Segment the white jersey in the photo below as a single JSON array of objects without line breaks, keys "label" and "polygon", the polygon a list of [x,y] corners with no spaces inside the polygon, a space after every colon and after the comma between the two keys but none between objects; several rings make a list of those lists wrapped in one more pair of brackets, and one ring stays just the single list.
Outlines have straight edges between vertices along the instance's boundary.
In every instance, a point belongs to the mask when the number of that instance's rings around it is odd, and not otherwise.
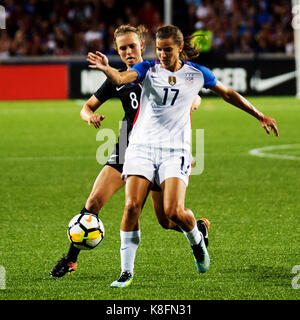
[{"label": "white jersey", "polygon": [[146,60],[132,67],[138,74],[138,81],[142,83],[143,87],[141,95],[140,104],[129,140],[129,145],[147,145],[153,147],[173,149],[178,149],[190,151],[191,127],[191,120],[190,109],[194,99],[198,94],[202,87],[211,88],[215,86],[217,80],[211,71],[205,67],[188,61],[183,61],[183,67],[175,72],[162,68],[159,60],[151,61]]}]

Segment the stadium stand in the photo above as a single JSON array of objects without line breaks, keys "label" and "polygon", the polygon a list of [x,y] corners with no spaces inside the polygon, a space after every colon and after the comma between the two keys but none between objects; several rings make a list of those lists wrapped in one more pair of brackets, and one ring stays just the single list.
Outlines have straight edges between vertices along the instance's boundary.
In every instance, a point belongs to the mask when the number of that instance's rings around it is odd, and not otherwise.
[{"label": "stadium stand", "polygon": [[[163,24],[163,1],[111,0],[33,0],[26,1],[18,0],[4,0],[3,5],[6,11],[6,29],[0,31],[0,58],[24,56],[42,56],[46,55],[57,56],[80,55],[85,54],[89,51],[99,50],[107,54],[114,54],[113,31],[118,25],[126,23],[134,25],[145,24],[149,30],[149,38],[147,42],[147,53],[152,54],[154,49],[153,36],[158,26]],[[173,0],[173,23],[179,26],[187,36],[197,30],[210,30],[212,34],[210,50],[214,52],[229,53],[293,53],[293,31],[291,25],[291,0],[285,0],[273,1],[257,0]]]}]

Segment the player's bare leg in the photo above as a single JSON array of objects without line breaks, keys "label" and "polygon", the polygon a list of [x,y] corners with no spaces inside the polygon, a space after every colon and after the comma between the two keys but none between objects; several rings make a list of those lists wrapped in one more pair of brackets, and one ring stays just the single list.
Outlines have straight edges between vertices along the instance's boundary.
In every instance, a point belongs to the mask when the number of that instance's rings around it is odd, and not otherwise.
[{"label": "player's bare leg", "polygon": [[[121,178],[121,173],[117,170],[110,166],[106,165],[101,171],[97,177],[95,181],[91,192],[87,200],[84,209],[80,212],[90,212],[98,215],[100,210],[117,191],[125,185],[125,182]],[[69,251],[66,257],[68,261],[76,262],[80,250],[75,247],[71,244]]]},{"label": "player's bare leg", "polygon": [[[80,212],[90,212],[98,215],[100,210],[117,191],[125,185],[125,182],[121,178],[121,173],[117,170],[110,166],[106,165],[101,171],[97,177],[95,181],[91,192],[87,200],[84,209]],[[80,249],[78,249],[71,244],[69,251],[66,257],[68,261],[75,262],[77,261],[77,258],[80,252]]]},{"label": "player's bare leg", "polygon": [[203,234],[199,231],[194,215],[190,209],[185,208],[184,204],[185,200],[186,186],[182,179],[176,178],[168,178],[162,183],[164,210],[167,217],[169,219],[181,227],[192,248],[195,258],[195,263],[198,271],[202,273],[207,271],[209,267],[210,263],[210,259],[205,245],[204,238]]},{"label": "player's bare leg", "polygon": [[[85,208],[80,212],[90,212],[98,215],[100,210],[107,202],[112,196],[115,193],[124,186],[125,182],[121,178],[120,172],[110,166],[105,166],[101,171],[97,177],[94,184],[91,192],[86,203]],[[67,273],[74,272],[77,268],[77,259],[79,254],[81,250],[76,248],[72,243],[66,256],[62,257],[50,272],[50,275],[57,278],[63,276]]]},{"label": "player's bare leg", "polygon": [[161,191],[151,191],[151,196],[153,208],[154,210],[158,221],[161,226],[166,229],[174,229],[178,226],[176,224],[169,219],[166,215],[164,211],[163,202],[163,195]]},{"label": "player's bare leg", "polygon": [[111,287],[115,288],[126,287],[132,282],[133,278],[134,261],[135,259],[136,251],[140,242],[139,217],[148,194],[150,186],[150,181],[149,181],[143,177],[137,176],[129,176],[126,182],[125,201],[125,206],[120,229],[121,246],[120,250],[121,262],[121,274],[118,280],[111,283]]},{"label": "player's bare leg", "polygon": [[167,178],[162,184],[163,198],[164,210],[167,218],[177,225],[178,225],[186,232],[190,232],[195,226],[196,222],[193,214],[190,210],[185,208],[184,201],[185,203],[186,186],[182,179],[176,178]]},{"label": "player's bare leg", "polygon": [[139,217],[144,204],[148,194],[149,193],[150,183],[146,178],[139,176],[129,176],[126,182],[125,193],[125,206],[123,215],[121,223],[121,231],[130,231],[139,230]]},{"label": "player's bare leg", "polygon": [[114,194],[126,184],[121,178],[120,172],[112,167],[107,165],[101,171],[96,179],[91,192],[86,202],[85,207],[88,211],[93,213],[98,214],[100,210],[107,202],[112,196]]},{"label": "player's bare leg", "polygon": [[[178,232],[182,232],[182,229],[167,217],[164,211],[163,202],[163,195],[161,191],[151,191],[152,204],[158,221],[160,225],[164,228],[168,230],[173,230]],[[210,222],[205,218],[201,218],[200,220],[197,220],[197,226],[200,232],[203,234],[206,247],[208,247],[208,231],[210,226]]]}]

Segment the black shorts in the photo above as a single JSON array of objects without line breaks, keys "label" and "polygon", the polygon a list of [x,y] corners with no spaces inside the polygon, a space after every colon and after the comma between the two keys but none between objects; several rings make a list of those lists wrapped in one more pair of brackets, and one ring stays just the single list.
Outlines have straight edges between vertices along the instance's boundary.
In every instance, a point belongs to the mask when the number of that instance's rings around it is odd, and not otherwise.
[{"label": "black shorts", "polygon": [[[112,153],[105,164],[106,165],[110,166],[115,169],[121,173],[122,173],[123,169],[123,165],[125,160],[125,151],[120,153],[119,147],[119,143],[116,143],[114,149]],[[151,191],[155,191],[159,192],[162,191],[160,186],[156,183],[154,183],[151,187]]]},{"label": "black shorts", "polygon": [[112,167],[121,173],[122,173],[123,169],[124,159],[124,155],[120,159],[119,150],[119,143],[116,143],[114,149],[112,153],[105,164],[106,165],[108,165]]}]

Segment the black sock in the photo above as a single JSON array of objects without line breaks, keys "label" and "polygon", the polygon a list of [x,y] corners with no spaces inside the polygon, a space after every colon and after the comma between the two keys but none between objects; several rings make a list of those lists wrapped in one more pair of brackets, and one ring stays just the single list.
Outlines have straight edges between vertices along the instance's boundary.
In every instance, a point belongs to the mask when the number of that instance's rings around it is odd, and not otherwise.
[{"label": "black sock", "polygon": [[67,260],[69,261],[76,262],[79,254],[81,250],[75,247],[73,243],[70,246],[68,253],[66,257]]},{"label": "black sock", "polygon": [[87,214],[92,214],[98,216],[98,213],[94,213],[94,212],[88,210],[84,207],[80,212],[80,214],[89,213]]},{"label": "black sock", "polygon": [[[80,253],[80,249],[76,248],[73,243],[70,246],[69,250],[67,254],[66,259],[69,261],[76,262],[79,254]],[[88,212],[88,210],[84,207],[80,212],[80,214],[82,214]]]},{"label": "black sock", "polygon": [[[66,259],[69,261],[76,262],[79,254],[81,250],[75,247],[73,243],[70,246],[69,250],[67,254]],[[80,214],[89,213],[91,213],[84,207],[80,212]]]},{"label": "black sock", "polygon": [[80,212],[80,214],[89,213],[91,213],[84,207]]}]

